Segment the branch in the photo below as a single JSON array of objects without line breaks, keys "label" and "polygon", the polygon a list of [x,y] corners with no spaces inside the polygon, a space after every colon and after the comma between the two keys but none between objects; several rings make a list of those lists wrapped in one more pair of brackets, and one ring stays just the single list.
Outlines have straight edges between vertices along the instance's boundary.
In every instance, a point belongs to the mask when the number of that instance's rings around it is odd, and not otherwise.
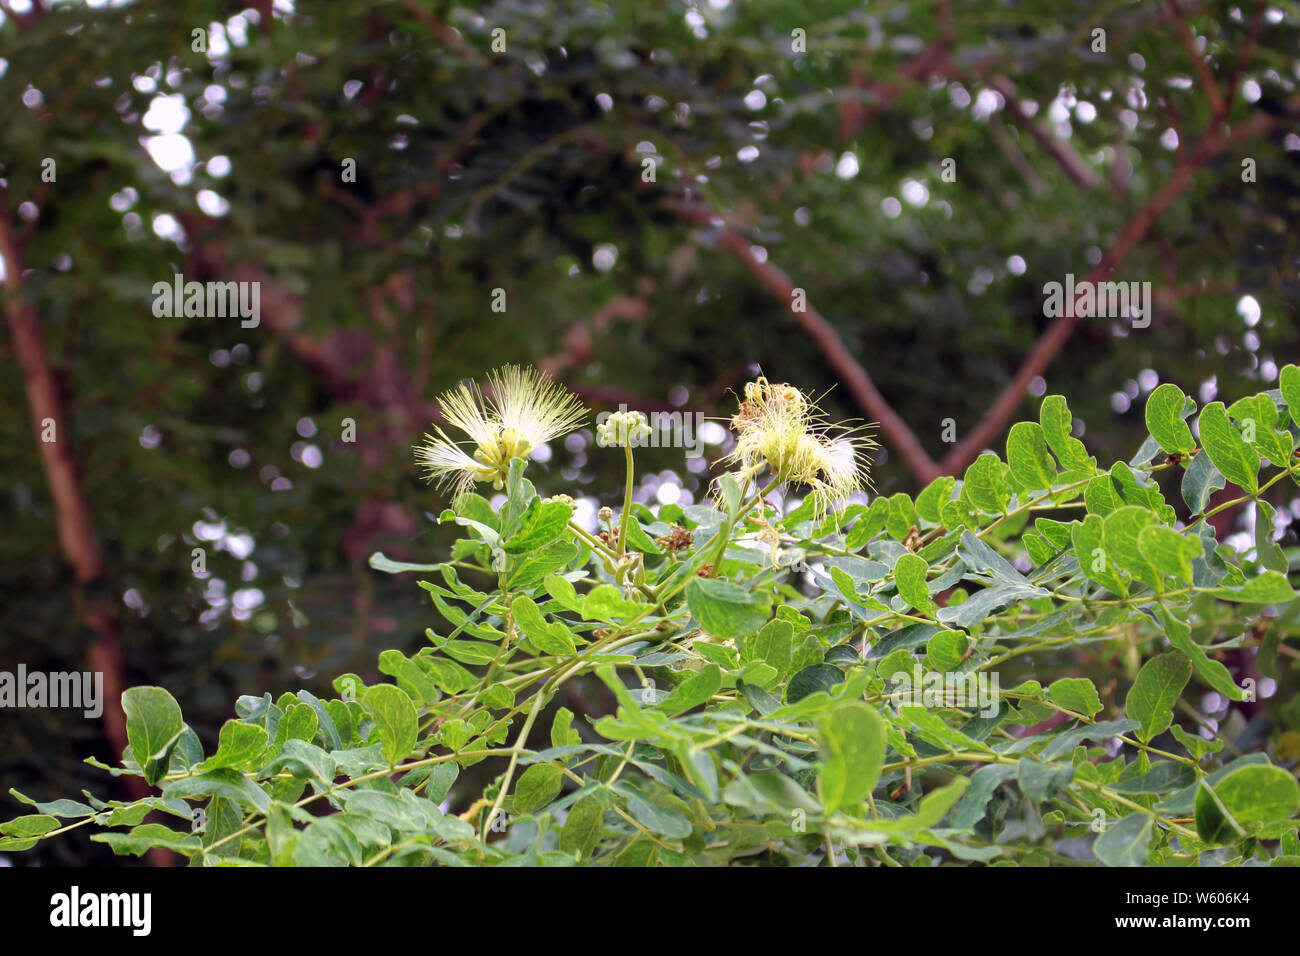
[{"label": "branch", "polygon": [[[0,253],[5,263],[6,314],[12,334],[14,351],[22,371],[26,395],[47,482],[55,510],[58,539],[62,553],[71,566],[79,592],[102,576],[104,566],[87,501],[71,454],[69,424],[44,345],[35,309],[25,298],[22,283],[24,268],[23,251],[13,229],[4,187],[0,185]],[[128,747],[125,713],[120,702],[125,683],[120,640],[113,613],[102,597],[79,600],[82,623],[99,636],[86,650],[91,670],[102,674],[104,683],[103,729],[117,755]],[[126,776],[123,782],[134,799],[148,797],[151,791],[140,777]],[[154,865],[169,865],[174,858],[169,851],[149,852]],[[56,429],[53,442],[40,439],[48,419]]]},{"label": "branch", "polygon": [[[1213,123],[1155,196],[1126,226],[1112,247],[1086,278],[1087,283],[1100,282],[1145,237],[1149,229],[1168,206],[1181,194],[1201,165],[1236,143],[1256,137],[1278,123],[1279,118],[1266,114],[1260,114],[1240,124],[1226,135],[1221,132],[1221,124]],[[1043,372],[1069,337],[1078,321],[1072,301],[1065,313],[1051,324],[1030,352],[1014,378],[1002,391],[976,428],[950,451],[940,464],[941,473],[954,474],[965,469],[996,437],[1015,413],[1032,380]],[[1290,100],[1288,112],[1300,109],[1300,96]]]},{"label": "branch", "polygon": [[1045,152],[1056,162],[1071,181],[1081,188],[1092,190],[1100,189],[1105,181],[1067,142],[1054,136],[1032,118],[1020,100],[1014,84],[1005,76],[997,75],[988,80],[988,85],[1003,97],[1009,110]]},{"label": "branch", "polygon": [[41,0],[35,0],[28,11],[21,13],[14,11],[9,0],[0,0],[0,11],[5,17],[14,21],[20,31],[25,30],[41,19],[48,12]]},{"label": "branch", "polygon": [[[865,106],[855,101],[847,101],[840,106],[840,125],[838,136],[841,142],[850,139],[901,96],[909,87],[910,83],[923,80],[932,74],[945,72],[951,69],[947,51],[952,39],[950,32],[945,32],[944,36],[895,70],[898,80],[873,84],[867,92],[872,104]],[[864,79],[855,69],[850,76],[850,88],[864,89]]]},{"label": "branch", "polygon": [[539,369],[558,378],[569,369],[579,368],[590,360],[595,351],[594,334],[602,335],[608,332],[611,325],[617,321],[642,321],[650,314],[650,308],[645,300],[628,296],[619,296],[612,299],[600,308],[590,321],[579,321],[570,326],[562,337],[563,351],[543,358],[537,363]]},{"label": "branch", "polygon": [[775,266],[756,257],[749,242],[722,220],[704,208],[678,203],[665,203],[666,207],[683,218],[700,225],[720,227],[718,244],[734,255],[784,303],[796,320],[816,343],[856,400],[879,425],[882,432],[921,485],[927,484],[941,473],[912,431],[881,394],[864,368],[852,357],[838,331],[809,303],[805,303],[805,311],[796,311],[791,307],[795,287],[787,275]]},{"label": "branch", "polygon": [[1048,187],[1029,162],[1023,152],[1007,133],[1006,126],[999,113],[995,112],[989,118],[989,130],[995,142],[999,147],[1008,161],[1024,180],[1033,195],[1040,197],[1048,193]]},{"label": "branch", "polygon": [[1226,116],[1228,108],[1203,57],[1196,48],[1194,37],[1186,17],[1176,0],[1168,0],[1168,5],[1178,23],[1179,36],[1192,61],[1201,84],[1211,107],[1212,115],[1216,120],[1220,120]]}]

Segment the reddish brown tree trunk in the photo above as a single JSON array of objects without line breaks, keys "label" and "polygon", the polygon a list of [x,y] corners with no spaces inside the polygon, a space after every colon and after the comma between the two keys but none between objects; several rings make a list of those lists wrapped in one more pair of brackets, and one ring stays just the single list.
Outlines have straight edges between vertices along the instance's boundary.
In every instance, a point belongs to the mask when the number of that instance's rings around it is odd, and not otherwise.
[{"label": "reddish brown tree trunk", "polygon": [[[55,508],[60,549],[71,566],[76,583],[82,588],[98,579],[104,570],[91,516],[70,451],[68,423],[44,346],[35,310],[25,299],[22,286],[23,252],[13,229],[4,192],[0,188],[0,253],[5,263],[5,286],[9,296],[6,311],[45,474]],[[124,684],[121,646],[113,612],[103,599],[84,594],[79,604],[81,622],[98,636],[86,649],[90,670],[103,674],[104,688],[103,729],[117,756],[127,747],[126,718],[120,702]],[[149,795],[149,788],[140,777],[121,777],[135,799]],[[154,865],[168,865],[173,858],[171,853],[150,853]],[[48,421],[54,423],[54,441],[43,440]]]}]

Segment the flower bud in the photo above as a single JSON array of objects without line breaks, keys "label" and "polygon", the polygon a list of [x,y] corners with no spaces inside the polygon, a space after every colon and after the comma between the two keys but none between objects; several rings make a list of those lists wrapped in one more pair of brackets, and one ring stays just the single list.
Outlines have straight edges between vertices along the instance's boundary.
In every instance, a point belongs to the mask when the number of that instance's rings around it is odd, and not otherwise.
[{"label": "flower bud", "polygon": [[644,414],[638,411],[614,412],[596,429],[598,442],[602,447],[618,446],[627,447],[636,439],[652,433]]}]

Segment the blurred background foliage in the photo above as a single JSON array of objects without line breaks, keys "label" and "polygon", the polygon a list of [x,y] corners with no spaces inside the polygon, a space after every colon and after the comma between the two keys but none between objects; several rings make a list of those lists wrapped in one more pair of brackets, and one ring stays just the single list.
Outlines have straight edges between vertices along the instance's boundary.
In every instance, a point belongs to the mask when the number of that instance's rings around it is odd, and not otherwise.
[{"label": "blurred background foliage", "polygon": [[[4,305],[34,308],[66,414],[58,438],[70,446],[105,563],[99,579],[78,588],[69,573],[9,331],[1,338],[0,667],[83,668],[89,633],[76,608],[97,596],[114,608],[127,682],[166,685],[209,746],[238,694],[304,688],[326,694],[330,676],[349,669],[373,678],[378,650],[417,648],[436,617],[410,582],[369,571],[369,553],[434,560],[453,536],[434,521],[446,501],[420,481],[410,455],[443,388],[508,361],[541,365],[599,410],[676,409],[723,419],[756,369],[820,394],[831,417],[873,417],[836,371],[856,363],[936,463],[976,426],[1047,329],[1043,284],[1086,275],[1109,255],[1116,280],[1153,282],[1151,326],[1085,318],[1013,404],[1016,418],[1033,415],[1044,391],[1064,394],[1102,461],[1129,457],[1142,437],[1143,396],[1162,380],[1226,402],[1274,385],[1278,366],[1298,358],[1300,8],[1295,3],[839,0],[435,3],[426,0],[226,3],[195,0],[88,4],[6,0],[0,35],[0,158],[5,220],[23,269],[6,260]],[[99,723],[47,710],[0,712],[0,780],[42,800],[116,785],[79,761],[113,757]],[[588,431],[545,451],[530,472],[542,491],[586,497],[584,515],[617,498],[623,457],[600,452]],[[179,272],[188,280],[261,282],[261,320],[154,317],[153,286]],[[667,449],[646,453],[643,501],[700,500],[709,477],[704,463]],[[886,431],[873,476],[878,493],[920,490],[923,477],[903,461]],[[786,276],[843,342],[818,342],[778,287]],[[49,841],[42,862],[103,861],[86,841]],[[194,572],[193,548],[205,549],[206,572]]]}]

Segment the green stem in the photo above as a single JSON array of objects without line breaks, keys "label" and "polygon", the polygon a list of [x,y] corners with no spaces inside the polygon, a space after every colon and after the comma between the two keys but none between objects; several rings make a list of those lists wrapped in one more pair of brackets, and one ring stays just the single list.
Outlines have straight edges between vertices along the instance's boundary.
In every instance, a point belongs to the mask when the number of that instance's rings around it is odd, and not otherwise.
[{"label": "green stem", "polygon": [[781,483],[779,478],[773,478],[754,498],[740,507],[734,516],[730,516],[725,526],[720,533],[718,545],[715,550],[712,563],[716,577],[725,555],[725,550],[730,541],[731,534],[738,522],[757,504],[762,501]]},{"label": "green stem", "polygon": [[628,526],[631,516],[634,473],[634,462],[630,441],[624,445],[626,463],[626,474],[623,510],[620,522],[617,549],[617,554],[621,557],[626,552],[626,541]]},{"label": "green stem", "polygon": [[511,784],[520,754],[524,748],[529,734],[548,696],[545,684],[535,695],[533,705],[510,751],[509,763],[501,783],[497,796],[483,819],[481,830],[482,840],[486,843],[488,830],[497,813],[500,809]]}]

